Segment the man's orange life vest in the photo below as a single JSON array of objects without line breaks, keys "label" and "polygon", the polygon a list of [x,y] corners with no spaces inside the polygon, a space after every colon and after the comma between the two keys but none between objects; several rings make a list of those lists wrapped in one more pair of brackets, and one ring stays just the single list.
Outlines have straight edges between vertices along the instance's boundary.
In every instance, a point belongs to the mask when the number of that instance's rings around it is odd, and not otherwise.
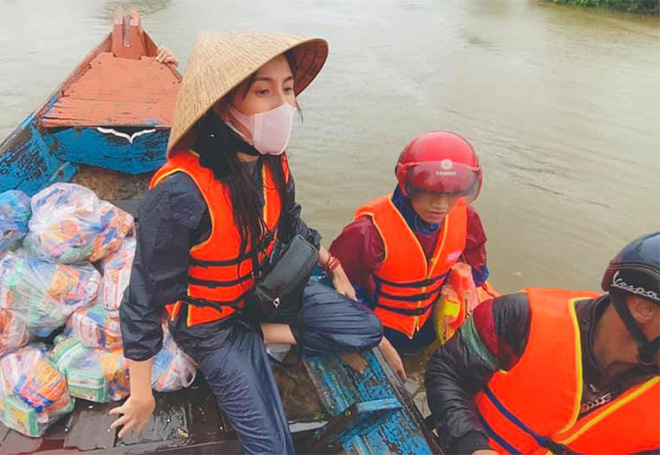
[{"label": "man's orange life vest", "polygon": [[390,195],[385,195],[366,204],[357,210],[355,218],[366,216],[370,217],[385,244],[385,258],[374,276],[376,286],[374,298],[375,304],[375,313],[385,326],[398,331],[411,338],[424,324],[432,313],[433,304],[437,298],[443,283],[451,268],[462,254],[465,247],[467,231],[467,205],[462,197],[447,214],[443,222],[436,247],[431,259],[427,261],[422,247],[400,212],[393,203]]},{"label": "man's orange life vest", "polygon": [[660,444],[660,380],[657,376],[628,390],[620,396],[579,419],[583,387],[582,357],[580,334],[575,308],[575,301],[598,297],[594,292],[526,288],[531,312],[530,333],[525,351],[516,365],[509,371],[497,372],[475,399],[481,420],[489,434],[491,447],[501,453],[542,453],[566,451],[578,453],[630,453],[657,449]]},{"label": "man's orange life vest", "polygon": [[[215,178],[213,171],[200,165],[198,156],[194,151],[178,153],[156,172],[150,183],[150,188],[154,187],[167,177],[177,172],[184,172],[195,182],[208,207],[211,220],[211,234],[206,240],[192,247],[190,253],[188,274],[189,280],[185,301],[188,305],[188,326],[214,321],[225,318],[235,313],[236,308],[242,308],[244,295],[254,286],[254,266],[250,250],[240,257],[240,235],[234,221],[232,204],[229,189],[219,180]],[[259,263],[272,252],[277,226],[281,211],[281,199],[271,172],[268,166],[264,165],[262,171],[264,198],[263,217],[269,231],[258,252]],[[180,301],[166,306],[171,319],[176,318],[182,302]],[[288,179],[288,167],[283,156],[285,175]]]}]

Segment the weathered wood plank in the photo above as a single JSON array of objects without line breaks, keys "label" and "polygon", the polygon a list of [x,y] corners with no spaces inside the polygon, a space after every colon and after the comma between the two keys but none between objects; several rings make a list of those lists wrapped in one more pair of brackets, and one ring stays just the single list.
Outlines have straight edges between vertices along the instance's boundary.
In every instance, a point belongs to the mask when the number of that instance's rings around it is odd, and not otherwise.
[{"label": "weathered wood plank", "polygon": [[405,406],[403,410],[390,414],[380,425],[361,435],[357,435],[349,441],[344,441],[344,451],[351,453],[371,452],[376,453],[404,452],[409,453],[435,453],[437,448],[425,430],[422,418],[409,407],[397,387],[398,381],[378,351],[374,351],[362,354],[369,365],[361,372],[335,356],[308,357],[304,360],[311,377],[318,389],[325,407],[330,414],[337,415],[343,412],[351,405],[362,402],[395,398]]},{"label": "weathered wood plank", "polygon": [[9,432],[10,431],[4,424],[0,423],[0,445],[2,445],[2,443]]},{"label": "weathered wood plank", "polygon": [[182,392],[186,400],[187,406],[186,413],[191,440],[198,442],[202,442],[207,438],[211,436],[218,436],[223,435],[223,439],[235,437],[228,434],[233,432],[227,418],[224,415],[218,408],[215,397],[205,381],[198,374],[198,378],[192,386]]},{"label": "weathered wood plank", "polygon": [[143,57],[138,60],[114,57],[111,52],[102,52],[91,61],[87,70],[78,77],[48,109],[42,113],[42,125],[46,127],[62,126],[127,125],[156,125],[166,127],[171,126],[174,105],[181,79],[178,73],[167,65],[156,62],[154,57]]},{"label": "weathered wood plank", "polygon": [[0,192],[12,189],[19,189],[31,196],[50,183],[57,181],[68,181],[75,172],[75,168],[62,162],[56,158],[45,141],[40,130],[36,126],[36,120],[34,115],[30,115],[13,133],[0,144]]},{"label": "weathered wood plank", "polygon": [[187,439],[189,432],[186,414],[186,404],[185,395],[181,393],[158,393],[156,396],[156,407],[151,417],[144,430],[143,434],[138,436],[134,431],[122,441],[122,445],[131,445],[140,443],[166,441],[178,439],[183,440]]},{"label": "weathered wood plank", "polygon": [[136,102],[126,101],[119,103],[114,101],[94,100],[85,100],[69,98],[65,98],[58,101],[48,113],[43,117],[42,124],[45,127],[91,126],[157,126],[170,127],[172,119],[172,113],[163,113],[152,104],[144,102]]},{"label": "weathered wood plank", "polygon": [[64,98],[88,99],[113,101],[135,101],[146,102],[158,100],[170,100],[172,96],[176,94],[180,77],[172,72],[167,66],[155,61],[155,56],[143,57],[139,60],[132,60],[114,57],[112,53],[106,52],[98,55],[90,64],[89,69],[64,92]]},{"label": "weathered wood plank", "polygon": [[78,400],[76,407],[68,423],[68,429],[66,437],[63,444],[64,448],[84,450],[105,449],[113,447],[115,443],[116,431],[110,430],[110,424],[118,417],[107,414],[109,410],[119,405],[118,403],[109,403],[105,404],[88,402],[84,400]]},{"label": "weathered wood plank", "polygon": [[139,174],[157,170],[165,161],[165,152],[170,130],[162,128],[141,127],[139,131],[132,136],[112,129],[102,132],[94,128],[81,128],[65,128],[46,136],[47,141],[51,143],[53,152],[57,158],[63,161],[109,169],[127,174]]},{"label": "weathered wood plank", "polygon": [[39,449],[43,442],[41,438],[30,438],[10,429],[5,438],[0,446],[0,455],[14,455],[32,453]]}]

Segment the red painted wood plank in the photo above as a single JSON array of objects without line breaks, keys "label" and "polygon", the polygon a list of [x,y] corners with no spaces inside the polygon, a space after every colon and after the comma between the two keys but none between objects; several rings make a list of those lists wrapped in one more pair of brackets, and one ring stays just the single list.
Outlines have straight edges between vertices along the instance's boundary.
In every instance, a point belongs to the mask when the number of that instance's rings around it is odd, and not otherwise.
[{"label": "red painted wood plank", "polygon": [[82,76],[63,92],[63,97],[69,97],[85,99],[111,100],[122,101],[151,100],[174,100],[181,79],[171,71],[168,66],[157,62],[154,57],[144,57],[140,60],[133,60],[113,57],[111,53],[100,53],[95,59],[90,62],[90,68]]},{"label": "red painted wood plank", "polygon": [[130,11],[128,16],[124,16],[123,8],[120,5],[115,11],[114,21],[112,35],[112,52],[115,56],[130,59],[139,59],[143,56],[148,56],[148,48],[145,41],[145,35],[142,28],[139,14],[134,8]]},{"label": "red painted wood plank", "polygon": [[160,64],[150,57],[143,57],[140,61],[114,57],[110,52],[102,52],[91,61],[87,70],[65,90],[62,97],[48,110],[43,115],[43,127],[59,126],[130,125],[155,124],[170,127],[176,97],[180,84],[180,76],[167,65]]},{"label": "red painted wood plank", "polygon": [[166,116],[163,112],[149,103],[130,103],[126,102],[121,104],[111,101],[97,101],[66,98],[59,102],[48,113],[48,117],[44,117],[42,121],[43,127],[92,126],[147,126],[170,127],[172,119],[171,114]]}]

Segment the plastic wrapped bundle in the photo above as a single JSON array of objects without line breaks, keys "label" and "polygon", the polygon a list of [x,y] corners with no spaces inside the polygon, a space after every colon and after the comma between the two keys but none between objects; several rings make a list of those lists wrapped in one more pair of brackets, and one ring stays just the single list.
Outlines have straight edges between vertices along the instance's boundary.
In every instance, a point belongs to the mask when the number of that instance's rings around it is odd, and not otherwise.
[{"label": "plastic wrapped bundle", "polygon": [[23,322],[14,316],[11,312],[1,309],[0,310],[0,356],[12,351],[25,345],[29,340],[29,335],[27,327]]},{"label": "plastic wrapped bundle", "polygon": [[121,303],[124,292],[129,283],[136,246],[136,237],[127,237],[123,242],[119,250],[105,258],[101,263],[103,271],[102,292],[102,302],[104,307],[110,311],[117,311]]},{"label": "plastic wrapped bundle", "polygon": [[22,192],[17,190],[10,190],[0,194],[0,256],[16,246],[21,241],[28,231],[28,223],[31,215],[30,198]]},{"label": "plastic wrapped bundle", "polygon": [[92,253],[89,258],[90,261],[95,262],[106,257],[120,249],[125,238],[134,231],[134,221],[132,215],[122,210],[108,202],[102,201],[100,207],[101,222],[103,227],[101,233],[98,235],[94,244]]},{"label": "plastic wrapped bundle", "polygon": [[62,373],[66,375],[70,396],[101,403],[120,400],[129,394],[128,363],[124,357],[121,349],[107,350],[88,348],[84,346],[76,339],[72,337],[59,338],[56,345],[50,355],[51,359]]},{"label": "plastic wrapped bundle", "polygon": [[438,337],[443,344],[452,337],[454,333],[458,330],[480,302],[476,286],[472,274],[471,266],[465,263],[459,262],[452,267],[448,278],[441,290],[440,297],[434,308],[434,316]]},{"label": "plastic wrapped bundle", "polygon": [[63,325],[73,311],[92,302],[98,295],[101,278],[100,273],[90,264],[76,266],[51,263],[37,259],[29,258],[17,253],[8,253],[0,262],[0,308],[4,308],[26,324],[30,332],[39,336],[47,336],[55,329]]},{"label": "plastic wrapped bundle", "polygon": [[68,392],[65,378],[53,365],[48,359],[42,346],[38,345],[29,345],[0,359],[0,420],[8,427],[30,437],[39,437],[45,432],[48,426],[64,415],[73,410],[75,402]]},{"label": "plastic wrapped bundle", "polygon": [[162,392],[170,392],[182,389],[191,385],[195,379],[196,375],[196,369],[195,362],[180,349],[176,345],[165,324],[163,329],[164,335],[163,346],[161,350],[154,358],[152,370],[152,388],[157,391]]},{"label": "plastic wrapped bundle", "polygon": [[99,200],[93,191],[79,185],[66,183],[56,183],[46,188],[33,196],[31,201],[32,215],[29,225],[30,231],[23,242],[25,246],[33,256],[52,261],[63,263],[73,263],[85,261],[93,252],[98,235],[102,232],[103,226]]},{"label": "plastic wrapped bundle", "polygon": [[96,304],[92,306],[80,308],[73,313],[67,322],[67,334],[70,334],[81,342],[84,346],[94,348],[114,349],[121,346],[121,338],[120,323],[117,314],[112,314],[105,309],[102,304]]}]

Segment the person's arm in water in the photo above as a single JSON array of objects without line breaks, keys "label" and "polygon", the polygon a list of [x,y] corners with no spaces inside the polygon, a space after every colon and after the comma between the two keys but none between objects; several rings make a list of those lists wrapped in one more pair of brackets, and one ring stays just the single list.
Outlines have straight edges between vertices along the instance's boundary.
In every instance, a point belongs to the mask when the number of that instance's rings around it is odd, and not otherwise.
[{"label": "person's arm in water", "polygon": [[112,430],[123,424],[119,437],[124,437],[132,429],[143,430],[155,406],[151,385],[152,358],[162,349],[162,319],[165,305],[176,301],[185,294],[188,280],[188,254],[196,236],[195,230],[207,207],[193,182],[186,174],[174,174],[150,191],[139,208],[140,222],[136,252],[132,268],[130,282],[120,309],[124,356],[128,359],[130,372],[130,396],[122,406],[112,409],[109,413],[121,416],[111,425]]},{"label": "person's arm in water", "polygon": [[448,453],[474,453],[480,450],[490,450],[487,433],[480,422],[473,405],[473,398],[488,382],[498,370],[509,370],[515,365],[525,349],[529,333],[530,310],[526,294],[510,294],[481,304],[452,338],[430,358],[425,379],[429,406],[435,422],[442,448]]}]

